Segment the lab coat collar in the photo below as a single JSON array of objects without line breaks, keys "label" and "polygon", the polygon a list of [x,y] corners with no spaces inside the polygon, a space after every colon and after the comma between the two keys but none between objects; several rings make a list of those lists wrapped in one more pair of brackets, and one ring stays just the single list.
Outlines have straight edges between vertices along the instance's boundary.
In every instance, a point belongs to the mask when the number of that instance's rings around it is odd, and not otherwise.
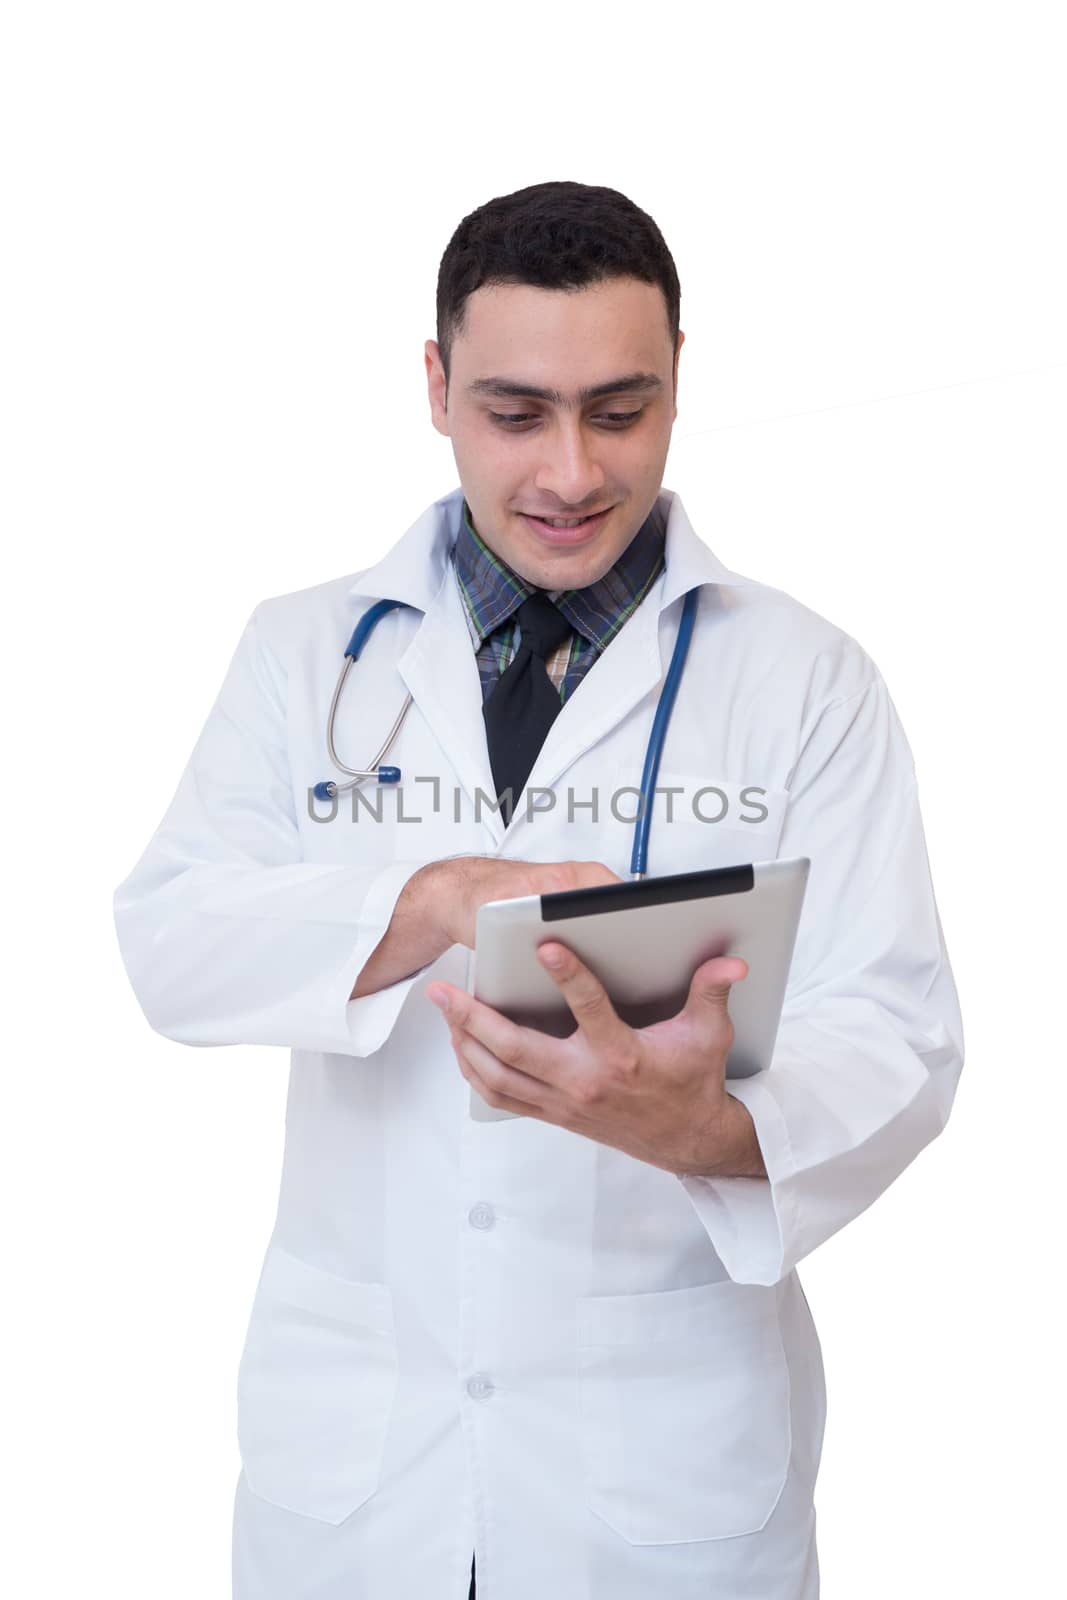
[{"label": "lab coat collar", "polygon": [[[463,491],[460,486],[428,507],[377,564],[360,574],[349,590],[350,597],[391,598],[426,613],[438,595],[450,567],[450,554],[458,533],[463,507]],[[695,532],[677,492],[663,488],[656,499],[666,519],[665,550],[665,573],[662,583],[655,585],[647,598],[658,613],[693,588],[702,585],[742,586],[753,581],[727,568]]]},{"label": "lab coat collar", "polygon": [[[429,507],[376,565],[359,576],[349,592],[352,597],[390,598],[424,613],[396,664],[401,679],[443,749],[468,796],[495,794],[483,717],[483,692],[458,586],[452,579],[450,555],[462,515],[463,491],[458,488]],[[698,585],[738,585],[750,581],[728,570],[695,534],[677,494],[663,489],[659,499],[666,517],[664,569],[632,616],[607,645],[601,663],[583,679],[551,725],[527,781],[530,788],[552,788],[576,759],[600,740],[662,682],[665,666],[658,623],[664,608]],[[506,831],[498,812],[483,813],[496,845],[501,847],[511,833],[529,825],[520,805]]]}]

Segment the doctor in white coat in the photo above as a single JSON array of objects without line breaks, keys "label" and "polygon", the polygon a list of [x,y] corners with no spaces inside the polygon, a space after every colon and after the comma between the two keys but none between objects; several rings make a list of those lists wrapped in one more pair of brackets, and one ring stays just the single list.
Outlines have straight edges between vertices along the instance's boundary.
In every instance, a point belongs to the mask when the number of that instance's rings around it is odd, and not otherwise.
[{"label": "doctor in white coat", "polygon": [[[149,1024],[185,1045],[265,1044],[292,1050],[282,1183],[238,1373],[239,1478],[234,1511],[233,1591],[242,1600],[462,1600],[475,1577],[482,1600],[811,1600],[819,1593],[813,1494],[826,1413],[822,1358],[796,1264],[873,1202],[946,1123],[962,1063],[962,1025],[928,869],[912,755],[882,676],[857,641],[786,594],[724,567],[661,481],[674,419],[680,349],[677,274],[656,224],[616,191],[560,182],[500,197],[462,221],[440,265],[437,333],[425,353],[433,425],[452,440],[461,486],[428,508],[374,567],[255,607],[165,818],[115,898],[121,954]],[[484,900],[628,876],[634,792],[686,592],[699,590],[695,629],[660,768],[647,868],[652,874],[806,854],[811,874],[772,1067],[725,1087],[729,991],[745,964],[725,957],[702,966],[676,1019],[636,1033],[620,1022],[592,974],[559,944],[541,946],[576,1020],[566,1041],[515,1027],[464,989],[476,908]],[[560,706],[508,826],[499,814],[483,724],[483,664],[451,555],[465,516],[509,581],[548,592],[600,595],[640,528],[659,529],[664,546],[657,574]],[[380,598],[396,600],[353,669],[336,714],[336,751],[351,766],[371,760],[408,692],[413,700],[389,759],[403,769],[400,791],[371,783],[322,805],[312,786],[331,776],[324,730],[343,650],[361,616]],[[517,1118],[481,1124],[469,1116],[470,1086]],[[541,519],[595,516],[567,533]]]}]

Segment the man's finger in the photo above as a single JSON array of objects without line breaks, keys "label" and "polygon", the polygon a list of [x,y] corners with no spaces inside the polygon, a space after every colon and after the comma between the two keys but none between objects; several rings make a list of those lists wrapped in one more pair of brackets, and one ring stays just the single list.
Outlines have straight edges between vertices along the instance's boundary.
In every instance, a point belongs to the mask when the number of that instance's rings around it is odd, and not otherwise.
[{"label": "man's finger", "polygon": [[748,965],[741,957],[721,956],[710,959],[698,967],[691,980],[685,1008],[692,1014],[728,1015],[728,1002],[730,990],[734,983],[742,981],[748,972]]},{"label": "man's finger", "polygon": [[486,1099],[490,1095],[506,1097],[509,1103],[505,1109],[515,1109],[520,1104],[526,1114],[542,1111],[547,1087],[543,1081],[508,1066],[496,1057],[472,1035],[460,1029],[450,1029],[453,1047],[462,1073]]},{"label": "man's finger", "polygon": [[449,1027],[479,1042],[490,1055],[516,1072],[545,1086],[553,1083],[552,1063],[547,1053],[557,1042],[536,1031],[517,1024],[463,990],[442,980],[436,981],[424,992],[442,1012]]},{"label": "man's finger", "polygon": [[618,1016],[603,985],[575,954],[562,944],[550,939],[538,947],[538,956],[544,968],[555,981],[563,994],[581,1030],[595,1044],[616,1042],[631,1032]]}]

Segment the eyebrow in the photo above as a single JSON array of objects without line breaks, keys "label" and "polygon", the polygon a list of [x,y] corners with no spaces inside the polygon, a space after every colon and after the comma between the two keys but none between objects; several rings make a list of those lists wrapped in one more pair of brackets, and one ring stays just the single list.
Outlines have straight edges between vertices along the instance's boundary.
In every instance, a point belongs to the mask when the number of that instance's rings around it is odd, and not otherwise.
[{"label": "eyebrow", "polygon": [[652,393],[663,388],[661,377],[652,373],[639,371],[596,385],[580,389],[572,403],[560,391],[536,386],[522,381],[499,377],[482,378],[474,381],[468,386],[468,392],[474,395],[484,395],[502,399],[536,399],[559,405],[583,404],[587,401],[623,393]]}]

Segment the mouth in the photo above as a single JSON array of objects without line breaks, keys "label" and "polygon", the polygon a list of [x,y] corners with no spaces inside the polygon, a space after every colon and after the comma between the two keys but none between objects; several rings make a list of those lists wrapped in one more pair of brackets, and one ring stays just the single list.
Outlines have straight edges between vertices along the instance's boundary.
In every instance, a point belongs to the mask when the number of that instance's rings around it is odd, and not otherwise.
[{"label": "mouth", "polygon": [[582,543],[587,540],[604,525],[613,508],[609,507],[600,512],[580,519],[564,518],[548,520],[523,513],[518,513],[537,536],[548,544],[565,547]]}]

